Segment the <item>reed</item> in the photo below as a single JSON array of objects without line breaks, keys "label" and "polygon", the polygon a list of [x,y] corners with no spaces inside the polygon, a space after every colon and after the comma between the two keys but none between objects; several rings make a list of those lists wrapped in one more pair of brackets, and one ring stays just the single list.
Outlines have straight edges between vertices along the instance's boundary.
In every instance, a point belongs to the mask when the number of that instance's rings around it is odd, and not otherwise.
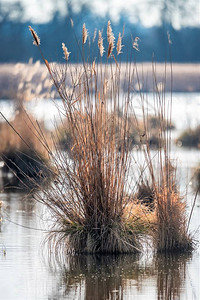
[{"label": "reed", "polygon": [[193,242],[187,228],[186,204],[183,197],[180,194],[176,177],[176,165],[171,156],[171,130],[166,131],[166,128],[173,128],[171,120],[172,100],[172,94],[169,100],[166,99],[164,91],[159,91],[156,79],[155,68],[157,67],[153,64],[153,70],[155,83],[154,109],[157,117],[157,121],[159,129],[159,138],[162,142],[162,147],[158,148],[156,155],[153,156],[150,148],[148,134],[148,118],[145,112],[145,105],[143,101],[142,106],[144,125],[144,142],[145,146],[143,149],[146,163],[148,170],[150,186],[153,193],[156,216],[157,220],[153,235],[155,248],[158,252],[178,252],[191,251],[193,248]]},{"label": "reed", "polygon": [[[192,241],[187,232],[185,209],[176,184],[176,168],[172,167],[170,155],[171,136],[166,129],[171,127],[171,106],[166,104],[164,95],[160,91],[156,80],[154,63],[153,72],[155,81],[156,107],[156,115],[158,119],[158,166],[156,170],[150,149],[150,136],[148,116],[144,106],[144,97],[140,89],[139,93],[141,98],[143,119],[142,134],[139,130],[139,122],[132,108],[132,101],[133,79],[135,74],[140,88],[137,68],[135,64],[127,63],[125,74],[126,94],[120,94],[121,78],[121,69],[114,55],[114,37],[110,22],[108,22],[107,31],[108,50],[107,55],[107,62],[103,67],[102,63],[96,64],[94,60],[90,62],[84,56],[84,46],[87,42],[88,32],[84,23],[82,33],[82,53],[83,61],[82,65],[74,66],[73,71],[67,58],[64,66],[57,66],[49,63],[44,56],[34,31],[30,30],[63,104],[63,111],[71,137],[70,156],[59,149],[56,145],[57,133],[54,137],[55,151],[51,153],[56,179],[49,188],[42,187],[42,196],[37,194],[37,199],[48,207],[52,217],[53,227],[48,238],[55,247],[58,254],[60,248],[74,253],[127,253],[140,251],[140,246],[136,218],[132,217],[127,212],[130,207],[132,212],[137,211],[136,202],[132,201],[132,183],[129,178],[131,162],[130,141],[131,128],[130,115],[135,119],[134,126],[138,132],[150,178],[155,209],[154,221],[154,244],[158,252],[183,251],[192,249]],[[98,43],[101,57],[104,51],[102,36],[100,31]],[[117,55],[121,51],[122,43],[120,34],[117,45]],[[139,38],[135,38],[132,45],[135,50],[139,50],[138,45]],[[146,208],[143,213],[153,218],[153,213]],[[63,44],[64,52],[68,51]],[[160,141],[163,141],[162,149]]]},{"label": "reed", "polygon": [[[134,114],[129,114],[127,120],[127,125],[129,133],[128,140],[129,148],[125,151],[130,151],[136,148],[141,147],[141,136],[144,132],[144,126],[143,121],[136,118]],[[58,137],[58,146],[60,146],[63,151],[67,151],[70,154],[72,147],[74,143],[68,120],[63,119],[60,126],[56,126],[56,134]],[[156,149],[163,146],[163,142],[159,135],[159,122],[158,117],[153,116],[149,115],[147,120],[148,128],[148,143],[151,149]],[[115,125],[115,132],[117,141],[123,141],[123,136],[124,136],[122,128],[123,120],[124,116],[122,111],[118,111],[118,124]],[[109,128],[112,128],[113,113],[110,113],[108,120],[109,124],[108,125]],[[174,125],[170,126],[173,128],[167,128],[166,125],[167,121],[164,119],[164,130],[174,129]],[[120,142],[119,143],[119,152],[121,149]],[[113,133],[109,130],[110,134]]]},{"label": "reed", "polygon": [[[78,66],[73,73],[67,61],[65,66],[60,69],[49,64],[42,54],[48,70],[63,103],[64,113],[73,142],[70,146],[70,157],[55,146],[55,151],[52,158],[56,175],[56,183],[47,189],[43,188],[43,197],[38,199],[50,209],[56,228],[48,237],[58,248],[62,243],[70,252],[81,253],[121,253],[138,252],[141,248],[136,234],[129,224],[125,209],[131,199],[127,197],[129,186],[127,179],[130,162],[130,152],[125,150],[129,148],[129,126],[128,122],[129,100],[129,93],[124,95],[123,106],[123,118],[118,113],[119,109],[120,79],[120,70],[117,64],[113,65],[108,62],[104,68],[99,64],[83,62],[82,66]],[[108,24],[108,41],[110,49],[109,58],[112,53],[114,45],[114,36],[109,22]],[[84,24],[82,41],[83,47],[87,40],[87,30]],[[70,88],[65,85],[66,73],[71,74],[70,81]],[[103,53],[101,34],[99,40],[100,53]],[[109,77],[107,71],[109,68]]]}]

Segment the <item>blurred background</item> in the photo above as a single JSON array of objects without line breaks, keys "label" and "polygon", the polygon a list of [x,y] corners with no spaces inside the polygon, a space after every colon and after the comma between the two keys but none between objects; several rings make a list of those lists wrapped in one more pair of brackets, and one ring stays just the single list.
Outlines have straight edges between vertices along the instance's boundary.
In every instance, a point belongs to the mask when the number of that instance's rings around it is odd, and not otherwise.
[{"label": "blurred background", "polygon": [[[69,62],[73,64],[81,61],[82,43],[82,27],[84,22],[89,33],[89,37],[84,47],[85,58],[100,61],[97,45],[98,30],[102,31],[105,49],[107,50],[106,28],[110,19],[116,40],[119,32],[123,32],[123,53],[118,56],[113,52],[118,62],[122,62],[122,70],[128,60],[136,60],[138,73],[141,81],[139,86],[136,78],[131,82],[133,87],[132,95],[137,109],[140,102],[140,91],[151,107],[155,104],[155,89],[152,71],[152,59],[157,61],[156,68],[157,95],[161,92],[167,103],[171,103],[171,94],[173,90],[173,107],[170,118],[172,145],[172,157],[177,165],[177,179],[182,195],[187,195],[187,215],[193,210],[190,229],[198,240],[200,213],[200,197],[196,198],[196,190],[200,191],[200,38],[200,0],[39,0],[0,0],[0,279],[1,299],[41,299],[45,300],[66,299],[132,299],[134,294],[134,299],[199,299],[199,250],[192,255],[153,257],[150,251],[146,258],[142,257],[136,261],[130,257],[109,260],[106,256],[101,259],[74,257],[68,268],[60,266],[55,270],[44,261],[46,251],[41,250],[41,241],[44,237],[44,229],[48,228],[48,223],[40,203],[34,201],[29,191],[31,180],[26,183],[25,178],[35,178],[44,183],[49,174],[49,160],[40,139],[45,135],[45,144],[52,144],[52,132],[58,139],[56,146],[62,149],[70,148],[70,132],[61,117],[63,107],[59,96],[49,79],[49,74],[41,60],[41,56],[37,47],[33,46],[33,40],[28,28],[30,24],[41,38],[41,48],[46,59],[50,62],[66,62],[63,58],[62,43],[65,43],[71,53]],[[160,137],[160,129],[156,124],[155,113],[151,109],[149,116],[155,125],[152,131]],[[161,142],[152,135],[153,156]],[[139,52],[132,48],[132,43],[135,37],[139,37]],[[122,72],[121,82],[124,83],[128,76]],[[171,82],[171,65],[164,62],[172,62],[173,76]],[[132,154],[140,152],[136,144]],[[22,136],[26,143],[17,135],[13,128]],[[106,52],[102,61],[107,62]],[[122,94],[126,95],[127,89]],[[142,138],[139,134],[138,141]]]},{"label": "blurred background", "polygon": [[[91,45],[95,29],[102,30],[105,38],[107,22],[110,18],[113,27],[113,31],[116,35],[125,28],[123,41],[123,45],[127,45],[131,42],[131,38],[140,37],[140,51],[137,55],[137,61],[151,61],[153,52],[157,61],[162,62],[166,61],[168,56],[168,41],[167,32],[169,32],[172,43],[171,49],[172,53],[171,57],[172,61],[182,63],[195,63],[200,62],[200,0],[128,0],[124,1],[116,0],[44,0],[46,1],[34,0],[30,1],[24,0],[0,0],[0,43],[1,47],[0,56],[0,63],[13,62],[28,62],[29,58],[33,56],[33,61],[40,59],[40,55],[38,50],[32,46],[32,39],[27,26],[31,25],[36,31],[40,37],[43,51],[48,60],[55,61],[62,60],[62,52],[61,43],[64,42],[72,54],[70,58],[71,62],[75,62],[79,59],[77,52],[77,42],[81,37],[82,23],[86,23],[89,33]],[[128,47],[124,47],[121,57],[121,61],[126,61],[130,55]],[[90,48],[96,54],[97,42]],[[70,18],[74,21],[73,31],[71,25]]]}]

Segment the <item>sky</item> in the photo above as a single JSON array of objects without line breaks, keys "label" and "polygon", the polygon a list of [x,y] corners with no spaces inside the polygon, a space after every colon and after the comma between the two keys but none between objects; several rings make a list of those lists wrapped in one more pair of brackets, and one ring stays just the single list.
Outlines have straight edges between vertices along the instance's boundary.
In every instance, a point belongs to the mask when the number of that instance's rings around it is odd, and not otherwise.
[{"label": "sky", "polygon": [[[200,0],[123,0],[69,0],[73,6],[73,10],[78,12],[80,10],[81,4],[89,4],[94,13],[103,17],[108,13],[109,16],[113,22],[117,22],[120,17],[120,13],[123,12],[127,15],[127,20],[133,23],[138,21],[138,17],[141,21],[142,25],[148,27],[161,24],[160,12],[164,4],[170,5],[170,17],[172,20],[172,24],[174,28],[179,29],[183,26],[200,26]],[[66,5],[65,6],[66,0],[0,0],[0,3],[5,4],[17,2],[21,2],[25,10],[24,21],[28,20],[37,23],[44,23],[50,21],[55,10],[58,10],[63,17],[67,14]],[[181,12],[184,8],[187,14],[183,17]]]}]

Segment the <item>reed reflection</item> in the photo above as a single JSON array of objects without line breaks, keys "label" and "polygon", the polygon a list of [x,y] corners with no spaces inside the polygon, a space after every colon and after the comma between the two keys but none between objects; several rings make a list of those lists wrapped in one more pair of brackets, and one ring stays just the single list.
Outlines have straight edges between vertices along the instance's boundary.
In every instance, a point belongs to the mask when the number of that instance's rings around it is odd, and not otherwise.
[{"label": "reed reflection", "polygon": [[[99,256],[91,256],[93,255],[83,256],[78,255],[76,256],[70,256],[67,261],[63,270],[61,279],[57,287],[57,291],[63,291],[63,299],[67,299],[108,300],[124,300],[124,291],[128,288],[130,290],[132,283],[137,290],[142,290],[142,282],[154,273],[153,267],[148,265],[144,266],[139,259],[139,255]],[[51,295],[48,299],[53,299]]]},{"label": "reed reflection", "polygon": [[157,255],[155,262],[155,267],[157,271],[157,299],[160,300],[173,300],[180,299],[181,297],[181,292],[183,289],[185,284],[186,274],[186,266],[191,257],[191,255],[187,254],[181,254],[181,255],[177,253],[178,254],[168,255],[170,254],[166,255],[161,254]]}]

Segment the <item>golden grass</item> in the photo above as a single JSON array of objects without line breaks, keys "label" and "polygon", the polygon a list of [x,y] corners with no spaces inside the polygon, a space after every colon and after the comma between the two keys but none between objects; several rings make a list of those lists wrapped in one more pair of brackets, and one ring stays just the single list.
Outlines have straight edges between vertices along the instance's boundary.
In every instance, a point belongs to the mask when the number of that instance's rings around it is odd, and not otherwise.
[{"label": "golden grass", "polygon": [[125,218],[128,218],[128,222],[130,226],[134,229],[135,232],[152,234],[153,230],[154,230],[157,223],[157,219],[156,212],[155,210],[151,210],[147,205],[142,204],[140,200],[134,200],[133,202],[128,204],[125,209],[124,214]]}]

